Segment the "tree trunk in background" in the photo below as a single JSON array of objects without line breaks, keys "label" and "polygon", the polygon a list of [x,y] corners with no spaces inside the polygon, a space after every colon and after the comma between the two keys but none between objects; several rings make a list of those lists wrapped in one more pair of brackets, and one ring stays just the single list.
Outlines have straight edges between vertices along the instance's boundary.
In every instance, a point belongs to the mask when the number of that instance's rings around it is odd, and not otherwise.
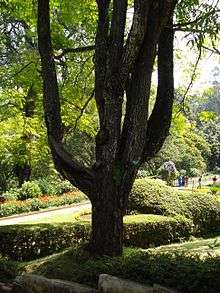
[{"label": "tree trunk in background", "polygon": [[31,174],[31,166],[27,163],[26,163],[21,166],[19,165],[15,166],[14,171],[14,172],[18,179],[18,185],[20,188],[25,181],[29,181]]}]

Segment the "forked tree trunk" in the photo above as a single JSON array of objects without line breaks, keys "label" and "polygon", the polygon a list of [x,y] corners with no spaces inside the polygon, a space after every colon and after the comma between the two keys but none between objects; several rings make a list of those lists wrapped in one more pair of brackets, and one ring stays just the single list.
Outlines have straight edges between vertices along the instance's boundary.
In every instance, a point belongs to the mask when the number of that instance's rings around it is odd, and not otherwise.
[{"label": "forked tree trunk", "polygon": [[[95,97],[99,118],[99,131],[96,137],[96,162],[92,168],[87,168],[79,164],[66,150],[63,143],[63,127],[62,123],[59,91],[50,32],[49,0],[38,0],[38,36],[39,50],[41,57],[44,94],[44,109],[49,143],[56,168],[67,179],[77,187],[88,195],[92,203],[92,233],[89,248],[94,255],[105,255],[112,256],[121,255],[122,251],[123,223],[123,215],[126,208],[126,203],[137,171],[143,161],[158,152],[168,134],[170,122],[172,117],[173,87],[173,69],[172,58],[173,46],[172,15],[177,0],[135,0],[133,23],[125,45],[127,0],[96,0],[98,11],[98,22],[96,34],[95,55]],[[149,119],[148,115],[149,97],[152,71],[157,51],[157,44],[159,43],[158,56],[158,88],[155,106]],[[122,120],[122,109],[125,91],[127,91],[127,101],[125,118]]]}]

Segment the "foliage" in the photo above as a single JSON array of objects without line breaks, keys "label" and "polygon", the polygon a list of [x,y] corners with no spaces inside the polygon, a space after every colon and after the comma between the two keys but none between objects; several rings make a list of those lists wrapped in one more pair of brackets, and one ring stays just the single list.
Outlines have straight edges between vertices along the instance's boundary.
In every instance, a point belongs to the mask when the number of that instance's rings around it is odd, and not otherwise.
[{"label": "foliage", "polygon": [[138,179],[145,178],[149,176],[149,172],[145,170],[139,170],[136,177]]},{"label": "foliage", "polygon": [[26,181],[28,182],[24,182],[20,189],[20,190],[18,198],[19,200],[23,200],[26,199],[39,197],[41,194],[41,190],[37,183],[33,181]]},{"label": "foliage", "polygon": [[187,192],[179,193],[180,200],[184,203],[185,207],[186,205],[185,216],[186,216],[193,220],[195,226],[194,233],[202,235],[207,234],[211,232],[218,231],[220,230],[220,204],[214,196],[209,194]]},{"label": "foliage", "polygon": [[167,215],[165,216],[173,215],[184,214],[184,209],[185,207],[172,187],[166,186],[164,182],[160,180],[148,179],[139,179],[135,181],[135,182],[132,190],[129,197],[128,204],[128,212],[135,211],[140,213],[149,214]]},{"label": "foliage", "polygon": [[220,186],[212,186],[211,185],[210,190],[212,194],[218,194],[216,193],[220,192]]},{"label": "foliage", "polygon": [[152,179],[138,179],[135,183],[129,198],[128,207],[129,213],[134,212],[156,214],[168,216],[171,215],[182,215],[192,220],[194,224],[194,232],[192,233],[203,235],[210,233],[214,231],[219,231],[220,223],[220,204],[215,196],[205,193],[198,192],[176,191],[169,187],[160,183],[158,183]]},{"label": "foliage", "polygon": [[220,270],[220,257],[205,253],[194,253],[189,251],[185,252],[179,251],[180,245],[176,245],[170,252],[161,252],[160,249],[152,249],[148,250],[129,248],[125,248],[122,256],[113,258],[105,257],[95,259],[88,256],[81,247],[74,247],[64,252],[36,261],[24,264],[27,266],[22,270],[31,273],[43,275],[49,278],[64,279],[69,281],[87,284],[93,287],[97,287],[97,282],[99,275],[104,273],[131,280],[151,285],[156,284],[162,285],[184,292],[201,292],[201,287],[204,293],[217,293],[219,290],[220,282],[219,278]]},{"label": "foliage", "polygon": [[[29,260],[45,256],[70,246],[74,244],[84,242],[89,239],[90,223],[81,221],[73,223],[47,224],[23,225],[4,226],[0,227],[0,236],[3,240],[0,245],[0,250],[2,255],[14,260]],[[174,217],[176,218],[153,215],[139,215],[137,216],[126,216],[124,220],[124,243],[128,246],[135,246],[145,248],[178,241],[189,238],[192,230],[192,222],[182,217]]]},{"label": "foliage", "polygon": [[[1,190],[6,190],[15,176],[19,177],[18,182],[20,186],[24,180],[23,176],[14,174],[16,169],[24,170],[26,165],[30,170],[33,180],[51,172],[51,158],[46,140],[46,133],[43,121],[41,97],[42,99],[41,82],[39,64],[39,57],[37,53],[36,34],[36,0],[27,4],[18,0],[12,1],[3,1],[0,5],[1,10],[0,19],[0,28],[1,32],[0,43],[1,62],[0,77],[1,82],[0,87],[1,121],[0,129],[2,140],[0,144],[3,156],[1,162],[4,167],[8,157],[10,163],[2,177]],[[60,52],[65,48],[83,47],[94,43],[94,33],[97,21],[97,8],[94,2],[90,0],[84,1],[65,1],[50,0],[52,41],[55,55],[51,60],[55,60],[59,86],[62,117],[62,128],[65,144],[63,150],[68,149],[79,161],[83,161],[86,156],[81,156],[80,147],[86,147],[92,153],[93,138],[98,124],[93,96],[94,70],[93,53],[87,52],[59,57]],[[176,28],[192,29],[193,37],[190,41],[201,47],[207,35],[211,35],[212,41],[217,38],[218,26],[212,25],[217,23],[217,15],[214,4],[202,3],[195,1],[186,1],[178,5],[175,19],[181,24],[176,24]],[[194,167],[205,171],[205,163],[195,144],[191,147],[191,139],[181,156],[181,167],[189,171]],[[84,141],[84,134],[89,136],[89,144],[77,143],[76,129]],[[103,138],[102,127],[100,127],[100,139],[102,143],[109,140]],[[109,85],[114,78],[111,73],[108,82],[107,90],[102,92],[109,92]],[[32,101],[28,100],[31,88],[35,90]],[[113,68],[112,73],[117,75],[120,70]],[[119,92],[123,91],[123,85],[127,84],[127,81],[123,82],[120,78],[122,88]],[[92,165],[92,160],[89,155],[86,159]],[[113,11],[115,6],[110,8],[109,17]],[[105,123],[103,128],[105,133],[108,128]],[[98,63],[98,55],[96,50],[96,66]],[[31,191],[30,197],[34,196],[35,191]],[[104,106],[109,104],[104,102],[100,109]],[[115,33],[110,33],[110,36],[115,37]],[[100,62],[103,69],[105,62]],[[97,169],[102,165],[97,162]],[[107,121],[101,117],[100,122]],[[111,116],[110,129],[113,121]],[[111,68],[111,62],[106,62]],[[43,104],[46,110],[47,102]],[[67,174],[69,168],[63,173]],[[96,75],[100,71],[96,69]],[[35,206],[39,201],[35,200]],[[111,72],[108,67],[107,72]],[[113,22],[112,29],[115,27]],[[55,190],[56,194],[60,192]]]},{"label": "foliage", "polygon": [[133,246],[145,248],[157,246],[170,243],[177,242],[184,239],[188,239],[192,232],[192,221],[180,216],[172,217],[168,217],[156,215],[147,215],[142,214],[138,215],[126,216],[124,219],[124,246]]},{"label": "foliage", "polygon": [[146,170],[151,170],[154,176],[155,174],[160,175],[162,171],[161,167],[165,161],[173,161],[178,171],[182,170],[186,170],[186,174],[189,176],[193,176],[194,172],[194,169],[197,169],[199,174],[200,175],[205,172],[207,159],[211,154],[210,146],[201,133],[196,133],[196,129],[190,128],[188,121],[183,123],[181,127],[178,125],[179,119],[174,114],[173,123],[170,132],[171,132],[170,136],[166,140],[164,145],[159,153],[155,158],[151,160],[149,169],[149,165],[146,165]]},{"label": "foliage", "polygon": [[51,207],[55,207],[73,204],[73,203],[77,203],[85,199],[85,195],[81,193],[77,192],[75,193],[64,194],[63,196],[44,196],[36,198],[24,200],[22,201],[18,200],[14,200],[6,201],[1,207],[1,217],[28,212],[33,211],[38,211],[38,210],[47,208]]},{"label": "foliage", "polygon": [[1,195],[7,200],[5,201],[13,200],[17,200],[19,198],[20,194],[20,188],[12,188],[10,189]]},{"label": "foliage", "polygon": [[0,246],[1,254],[10,258],[13,260],[30,260],[38,258],[55,252],[70,246],[74,244],[80,243],[88,238],[88,228],[86,224],[82,225],[76,224],[64,224],[62,225],[42,224],[40,225],[22,225],[4,226],[0,227],[0,233],[2,240]]},{"label": "foliage", "polygon": [[16,276],[20,275],[22,273],[22,269],[23,269],[25,265],[23,263],[19,262],[12,261],[7,259],[7,258],[0,257],[0,278],[1,282],[9,283],[13,280],[14,280]]},{"label": "foliage", "polygon": [[70,192],[73,191],[77,191],[77,190],[70,182],[66,180],[62,180],[56,176],[55,178],[51,177],[43,178],[38,179],[37,182],[41,190],[41,193],[45,195],[61,195],[64,193]]}]

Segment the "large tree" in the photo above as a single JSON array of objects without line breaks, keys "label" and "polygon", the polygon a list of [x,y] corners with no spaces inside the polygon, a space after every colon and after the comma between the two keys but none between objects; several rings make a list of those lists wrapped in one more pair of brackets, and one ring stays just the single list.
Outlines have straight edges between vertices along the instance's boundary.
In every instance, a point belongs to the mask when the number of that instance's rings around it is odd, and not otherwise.
[{"label": "large tree", "polygon": [[[181,30],[181,26],[173,26],[173,15],[177,0],[134,0],[132,27],[127,33],[126,18],[128,7],[128,0],[96,0],[97,6],[97,26],[94,46],[64,50],[60,56],[54,56],[51,37],[49,0],[38,0],[38,43],[42,67],[44,106],[45,118],[49,143],[56,168],[61,174],[88,196],[92,204],[92,230],[90,243],[88,247],[93,254],[114,256],[122,253],[123,218],[129,194],[140,165],[154,156],[161,148],[168,134],[171,121],[174,94],[173,75],[173,28]],[[90,168],[84,166],[75,160],[68,152],[64,142],[64,129],[61,116],[61,96],[59,89],[55,60],[62,57],[66,52],[84,52],[95,49],[94,59],[95,69],[94,93],[99,119],[99,129],[96,136],[96,163]],[[158,80],[156,99],[153,110],[149,115],[148,110],[152,72],[157,58]],[[183,29],[196,22],[189,22],[185,16]],[[182,1],[187,4],[182,6],[183,12],[189,1]]]}]

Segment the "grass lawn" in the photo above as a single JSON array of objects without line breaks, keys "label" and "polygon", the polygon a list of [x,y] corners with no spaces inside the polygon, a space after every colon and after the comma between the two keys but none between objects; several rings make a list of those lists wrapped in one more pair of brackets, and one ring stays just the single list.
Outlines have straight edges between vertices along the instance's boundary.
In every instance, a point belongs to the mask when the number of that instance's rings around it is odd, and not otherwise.
[{"label": "grass lawn", "polygon": [[54,215],[42,217],[40,219],[30,220],[19,223],[20,224],[36,224],[45,223],[49,224],[56,223],[63,223],[72,222],[76,221],[79,217],[81,215],[90,211],[89,209],[84,209],[79,212],[72,213],[74,212],[72,211],[64,211],[63,214],[58,215]]},{"label": "grass lawn", "polygon": [[215,256],[220,256],[220,235],[216,237],[205,239],[196,239],[178,244],[166,245],[158,247],[152,250],[159,252],[186,252],[212,255]]}]

